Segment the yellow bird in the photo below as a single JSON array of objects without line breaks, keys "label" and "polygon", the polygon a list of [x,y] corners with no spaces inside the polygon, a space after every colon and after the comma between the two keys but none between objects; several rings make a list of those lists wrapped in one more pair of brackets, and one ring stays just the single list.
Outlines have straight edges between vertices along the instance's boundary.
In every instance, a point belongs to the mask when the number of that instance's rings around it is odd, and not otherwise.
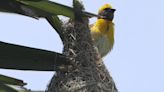
[{"label": "yellow bird", "polygon": [[95,45],[96,45],[101,56],[102,57],[103,57],[109,53],[113,47],[114,43],[114,23],[112,21],[114,17],[115,8],[114,10],[110,4],[106,4],[104,5],[100,8],[98,12],[98,16],[99,16],[97,20],[94,24],[90,25],[91,34],[92,38],[94,41]]}]

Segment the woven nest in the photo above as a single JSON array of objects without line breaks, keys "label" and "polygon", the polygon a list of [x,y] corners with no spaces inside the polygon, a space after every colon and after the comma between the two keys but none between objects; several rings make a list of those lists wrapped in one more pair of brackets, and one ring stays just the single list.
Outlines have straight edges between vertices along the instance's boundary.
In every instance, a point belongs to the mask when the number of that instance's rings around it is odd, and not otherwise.
[{"label": "woven nest", "polygon": [[49,85],[47,92],[118,92],[113,81],[113,80],[109,74],[98,53],[95,46],[94,46],[90,36],[90,32],[88,26],[89,25],[84,25],[89,23],[88,22],[87,20],[86,23],[83,22],[83,23],[76,22],[72,23],[70,22],[65,24],[63,33],[67,35],[64,36],[64,39],[62,39],[64,44],[64,49],[63,54],[64,54],[72,58],[72,67],[67,69],[63,71],[64,70],[57,71],[53,78],[52,79],[50,84]]}]

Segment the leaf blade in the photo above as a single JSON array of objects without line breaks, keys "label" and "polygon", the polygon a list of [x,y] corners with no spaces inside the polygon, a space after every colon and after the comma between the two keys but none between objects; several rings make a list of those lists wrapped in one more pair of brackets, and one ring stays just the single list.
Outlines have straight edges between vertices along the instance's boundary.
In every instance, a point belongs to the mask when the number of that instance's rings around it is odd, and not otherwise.
[{"label": "leaf blade", "polygon": [[7,69],[25,70],[42,71],[53,71],[57,69],[58,67],[59,66],[63,64],[64,65],[70,64],[69,63],[69,58],[64,55],[55,52],[49,51],[33,48],[31,48],[23,46],[17,45],[1,42],[0,43],[0,68]]}]

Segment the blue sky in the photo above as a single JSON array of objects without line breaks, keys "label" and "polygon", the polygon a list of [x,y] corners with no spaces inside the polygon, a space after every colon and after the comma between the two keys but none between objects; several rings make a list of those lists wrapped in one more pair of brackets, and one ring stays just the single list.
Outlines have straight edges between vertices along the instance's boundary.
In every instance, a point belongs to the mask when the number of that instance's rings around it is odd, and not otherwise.
[{"label": "blue sky", "polygon": [[[164,36],[164,30],[163,26],[164,22],[164,11],[163,13],[164,5],[163,7],[164,0],[124,0],[120,1],[112,0],[95,0],[93,3],[93,0],[83,0],[83,4],[85,5],[86,10],[95,13],[97,13],[98,8],[104,4],[111,3],[116,10],[114,22],[115,22],[115,44],[114,48],[111,53],[104,58],[104,61],[112,76],[113,77],[120,92],[164,92],[164,87],[163,89],[164,81],[164,40],[163,42]],[[36,20],[27,17],[10,14],[0,13],[0,41],[18,44],[43,49],[60,52],[62,51],[62,43],[59,38],[59,37],[50,25],[44,19]],[[36,90],[40,89],[44,90],[49,82],[51,78],[54,73],[52,72],[40,72],[24,71],[20,71],[8,70],[0,69],[0,73],[18,78],[23,80],[29,84],[25,87]],[[71,0],[58,0],[61,4],[71,5]],[[91,23],[95,22],[95,18],[91,19]]]}]

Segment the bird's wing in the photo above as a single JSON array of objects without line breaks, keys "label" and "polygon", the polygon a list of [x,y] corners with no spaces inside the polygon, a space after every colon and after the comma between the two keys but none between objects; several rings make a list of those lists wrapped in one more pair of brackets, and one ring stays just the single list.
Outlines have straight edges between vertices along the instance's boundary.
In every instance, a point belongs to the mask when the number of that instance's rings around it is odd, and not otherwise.
[{"label": "bird's wing", "polygon": [[99,38],[100,36],[101,38],[101,34],[98,30],[97,32],[98,29],[93,25],[95,24],[90,24],[92,25],[89,25],[91,32],[92,39],[96,42]]}]

